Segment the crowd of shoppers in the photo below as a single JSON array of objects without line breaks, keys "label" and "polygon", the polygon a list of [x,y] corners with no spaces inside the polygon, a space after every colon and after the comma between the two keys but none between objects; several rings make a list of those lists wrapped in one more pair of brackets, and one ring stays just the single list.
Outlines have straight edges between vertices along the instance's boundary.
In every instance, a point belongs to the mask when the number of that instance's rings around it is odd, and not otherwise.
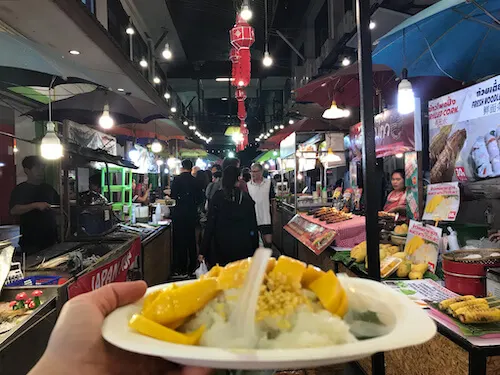
[{"label": "crowd of shoppers", "polygon": [[203,259],[209,265],[223,265],[236,260],[251,256],[259,246],[260,239],[265,247],[272,248],[271,201],[274,197],[274,189],[271,180],[263,177],[263,167],[259,164],[255,164],[250,168],[240,169],[240,161],[235,158],[226,158],[221,165],[214,165],[209,171],[194,167],[190,160],[183,160],[181,174],[174,179],[171,186],[171,198],[177,201],[172,213],[173,225],[174,260],[174,275],[181,277],[190,277]]}]

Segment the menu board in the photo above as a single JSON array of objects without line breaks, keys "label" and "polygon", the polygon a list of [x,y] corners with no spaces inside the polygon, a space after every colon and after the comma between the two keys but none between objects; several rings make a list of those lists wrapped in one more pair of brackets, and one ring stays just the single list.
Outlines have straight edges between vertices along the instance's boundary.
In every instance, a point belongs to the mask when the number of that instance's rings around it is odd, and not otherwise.
[{"label": "menu board", "polygon": [[423,220],[444,221],[455,221],[460,205],[460,190],[457,182],[453,182],[451,183],[432,184],[427,186],[427,199],[424,211]]},{"label": "menu board", "polygon": [[285,230],[306,246],[317,255],[321,254],[333,241],[337,233],[336,231],[326,228],[311,222],[296,214],[284,227]]},{"label": "menu board", "polygon": [[429,102],[429,125],[431,173],[431,182],[435,183],[456,181],[475,180],[500,176],[500,75],[477,84],[444,96]]},{"label": "menu board", "polygon": [[392,288],[405,295],[423,308],[428,308],[429,306],[427,302],[434,302],[456,297],[457,294],[449,290],[432,280],[428,279],[424,279],[422,280],[407,280],[387,281],[383,281],[384,284]]},{"label": "menu board", "polygon": [[428,225],[410,219],[410,223],[404,250],[407,255],[408,253],[410,261],[415,264],[428,262],[430,272],[435,272],[437,264],[437,260],[439,252],[439,245],[442,234],[442,229],[434,226]]}]

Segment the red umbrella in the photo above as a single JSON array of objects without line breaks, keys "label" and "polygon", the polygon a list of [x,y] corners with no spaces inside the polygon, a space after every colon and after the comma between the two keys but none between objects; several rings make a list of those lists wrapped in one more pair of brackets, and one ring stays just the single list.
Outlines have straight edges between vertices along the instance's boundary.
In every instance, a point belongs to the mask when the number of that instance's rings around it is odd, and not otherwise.
[{"label": "red umbrella", "polygon": [[[360,102],[359,91],[359,79],[358,64],[356,63],[346,68],[324,77],[312,81],[295,91],[295,100],[298,102],[315,102],[326,108],[331,105],[333,99],[340,105],[354,107],[358,107]],[[373,85],[376,91],[380,91],[393,90],[397,84],[395,80],[396,76],[390,68],[384,65],[379,65],[375,64],[373,67]]]}]

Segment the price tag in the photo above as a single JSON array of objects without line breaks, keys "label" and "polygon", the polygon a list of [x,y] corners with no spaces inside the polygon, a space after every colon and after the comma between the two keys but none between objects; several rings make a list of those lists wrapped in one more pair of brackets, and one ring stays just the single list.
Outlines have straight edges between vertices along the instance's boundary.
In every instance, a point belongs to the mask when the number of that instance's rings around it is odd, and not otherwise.
[{"label": "price tag", "polygon": [[464,167],[455,167],[455,173],[459,181],[467,181],[468,179],[466,175]]}]

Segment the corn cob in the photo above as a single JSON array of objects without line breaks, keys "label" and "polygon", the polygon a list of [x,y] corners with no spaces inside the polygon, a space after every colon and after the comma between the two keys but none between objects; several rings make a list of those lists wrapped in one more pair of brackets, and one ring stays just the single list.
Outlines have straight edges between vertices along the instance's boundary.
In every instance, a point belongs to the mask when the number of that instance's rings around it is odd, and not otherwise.
[{"label": "corn cob", "polygon": [[447,125],[442,127],[437,135],[433,139],[429,147],[431,165],[434,165],[442,151],[444,150],[446,143],[448,137],[451,131],[452,125]]},{"label": "corn cob", "polygon": [[463,295],[465,296],[460,296],[444,300],[439,303],[439,309],[444,310],[446,310],[451,304],[464,301],[475,299],[475,297],[471,295]]},{"label": "corn cob", "polygon": [[457,317],[466,313],[476,311],[482,311],[490,309],[491,308],[487,305],[483,304],[478,304],[480,305],[471,305],[463,307],[460,308],[454,311],[453,316],[456,317]]},{"label": "corn cob", "polygon": [[451,304],[448,308],[449,315],[453,315],[454,311],[455,311],[460,308],[468,306],[477,305],[484,305],[488,306],[488,303],[486,299],[482,298],[475,298],[477,299],[473,299],[455,303]]},{"label": "corn cob", "polygon": [[472,311],[466,312],[458,317],[462,323],[479,323],[500,322],[500,309],[487,309],[489,310]]}]

